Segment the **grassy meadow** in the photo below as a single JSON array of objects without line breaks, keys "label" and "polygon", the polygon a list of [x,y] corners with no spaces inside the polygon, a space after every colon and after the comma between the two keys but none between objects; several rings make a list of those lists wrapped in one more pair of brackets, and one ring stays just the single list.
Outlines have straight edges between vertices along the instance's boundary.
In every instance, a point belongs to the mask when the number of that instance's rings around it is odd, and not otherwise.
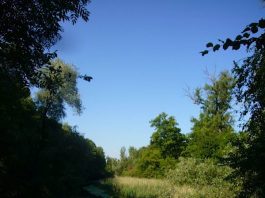
[{"label": "grassy meadow", "polygon": [[168,180],[156,179],[137,178],[129,177],[116,177],[114,178],[106,179],[94,185],[90,190],[92,195],[94,190],[95,194],[95,197],[116,198],[178,198],[201,198],[205,197],[210,198],[225,198],[234,197],[234,192],[224,187],[223,189],[213,186],[202,186],[180,185],[175,185],[171,184]]}]

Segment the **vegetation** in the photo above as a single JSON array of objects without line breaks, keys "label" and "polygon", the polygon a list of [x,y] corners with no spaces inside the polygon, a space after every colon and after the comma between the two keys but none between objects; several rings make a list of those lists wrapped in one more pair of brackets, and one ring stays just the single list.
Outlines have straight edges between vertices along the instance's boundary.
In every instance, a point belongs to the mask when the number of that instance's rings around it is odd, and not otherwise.
[{"label": "vegetation", "polygon": [[85,6],[91,1],[87,0],[67,1],[54,0],[56,1],[28,0],[4,0],[0,2],[1,11],[0,24],[0,33],[1,37],[0,42],[0,48],[1,72],[6,74],[11,78],[15,78],[25,85],[43,86],[39,81],[39,69],[50,65],[50,61],[57,56],[56,52],[52,52],[50,49],[61,37],[61,33],[63,30],[60,22],[64,21],[68,21],[74,24],[77,22],[78,18],[82,18],[84,21],[88,21],[89,13]]},{"label": "vegetation", "polygon": [[234,80],[226,70],[225,72],[221,72],[218,79],[214,76],[210,77],[211,84],[205,84],[204,89],[197,88],[193,96],[191,96],[196,105],[200,105],[202,110],[198,118],[193,118],[192,121],[193,125],[191,134],[189,136],[189,142],[184,154],[187,156],[203,159],[213,158],[218,159],[223,157],[228,154],[231,149],[231,142],[235,135],[233,128],[233,118],[230,112],[231,110],[230,105],[232,97],[232,90],[234,86]]},{"label": "vegetation", "polygon": [[155,119],[150,121],[151,125],[151,127],[155,127],[155,132],[152,134],[150,144],[153,147],[159,148],[160,151],[163,158],[169,157],[177,159],[179,157],[185,146],[186,141],[184,135],[180,133],[181,129],[177,128],[177,123],[174,117],[171,116],[167,118],[167,114],[166,113],[162,113],[155,118]]},{"label": "vegetation", "polygon": [[246,196],[253,195],[259,197],[264,196],[265,192],[265,172],[263,166],[265,158],[265,133],[264,129],[265,125],[265,99],[264,94],[265,92],[263,83],[265,79],[264,49],[261,50],[258,50],[250,57],[243,61],[243,65],[239,66],[237,63],[234,68],[234,74],[237,80],[237,86],[235,92],[238,102],[243,104],[241,115],[249,117],[246,122],[245,122],[241,136],[244,137],[239,139],[235,142],[236,150],[231,155],[229,161],[232,167],[236,168],[235,175],[239,175],[244,178],[244,187],[241,193],[242,196]]},{"label": "vegetation", "polygon": [[2,74],[0,87],[6,94],[1,97],[0,106],[1,125],[0,128],[1,133],[0,146],[1,153],[0,154],[0,197],[63,197],[67,195],[69,197],[77,197],[80,193],[81,189],[91,180],[101,178],[106,175],[105,168],[105,157],[102,148],[96,146],[92,141],[81,136],[75,129],[66,124],[63,125],[52,118],[44,117],[41,110],[40,112],[30,96],[29,89],[20,85],[14,81],[7,81]]},{"label": "vegetation", "polygon": [[[71,1],[29,1],[5,0],[0,3],[1,10],[0,43],[0,129],[1,133],[0,144],[0,197],[6,198],[25,197],[82,197],[82,187],[93,180],[105,177],[105,156],[102,148],[97,146],[90,140],[85,138],[77,132],[75,128],[59,121],[65,116],[64,107],[65,102],[71,106],[79,113],[81,112],[81,102],[76,85],[77,78],[82,77],[86,80],[92,80],[87,76],[78,75],[74,68],[60,60],[55,58],[57,52],[51,52],[50,48],[60,39],[62,30],[61,21],[70,21],[74,24],[79,17],[87,21],[89,13],[85,7],[89,0]],[[39,88],[36,97],[33,101],[30,88]]]},{"label": "vegetation", "polygon": [[138,198],[136,197],[143,198],[198,198],[202,197],[217,198],[215,197],[221,198],[234,197],[235,194],[233,190],[230,189],[225,186],[224,189],[215,186],[207,185],[202,186],[185,184],[185,185],[172,184],[171,181],[159,179],[131,178],[133,177],[114,177],[116,178],[108,179],[103,181],[99,184],[94,184],[94,186],[106,192],[112,197],[116,198],[120,197],[127,198]]},{"label": "vegetation", "polygon": [[[204,56],[211,50],[215,52],[222,48],[226,51],[230,47],[236,51],[243,45],[251,55],[241,62],[235,62],[232,72],[224,71],[217,76],[209,76],[210,81],[190,95],[193,102],[201,107],[200,116],[191,120],[193,126],[189,134],[182,134],[175,118],[163,112],[149,122],[154,131],[150,138],[150,144],[140,148],[129,147],[128,154],[125,147],[121,148],[120,159],[105,157],[103,149],[89,139],[84,137],[73,127],[60,121],[65,117],[65,105],[72,107],[79,115],[82,111],[82,104],[77,86],[78,77],[90,82],[92,77],[79,74],[73,66],[58,58],[56,52],[51,51],[51,47],[61,38],[61,21],[69,21],[75,24],[79,18],[88,21],[89,13],[86,7],[90,0],[63,1],[23,0],[2,0],[0,4],[1,8],[0,19],[0,124],[0,197],[6,198],[29,197],[51,198],[56,197],[79,197],[92,196],[89,192],[89,184],[96,185],[115,197],[264,197],[265,193],[265,130],[265,20],[261,18],[258,22],[249,24],[235,39],[228,39],[217,44],[209,43],[205,46],[208,48],[200,53]],[[231,102],[233,98],[241,108],[240,114],[245,120],[239,134],[233,128],[234,120]],[[34,98],[31,88],[37,90]],[[104,179],[100,184],[94,181]]]},{"label": "vegetation", "polygon": [[[82,110],[81,100],[78,92],[77,83],[78,74],[72,65],[67,64],[63,62],[63,61],[59,59],[51,60],[51,65],[47,68],[42,68],[41,74],[41,78],[38,80],[45,86],[37,92],[36,97],[36,104],[38,105],[39,109],[44,115],[52,118],[56,120],[59,120],[65,116],[65,104],[73,108],[76,112],[76,113],[80,114]],[[53,86],[52,88],[48,86]]]},{"label": "vegetation", "polygon": [[[231,46],[233,50],[237,50],[242,46],[246,46],[247,51],[252,54],[250,56],[244,59],[242,63],[234,63],[233,73],[235,81],[235,86],[234,93],[237,103],[242,106],[241,114],[241,118],[245,118],[242,129],[242,132],[239,138],[234,143],[235,151],[231,153],[228,163],[235,168],[234,176],[237,177],[239,176],[243,178],[243,187],[239,196],[244,197],[264,197],[265,193],[265,172],[263,166],[264,162],[265,140],[265,124],[264,120],[265,102],[264,91],[265,69],[264,59],[265,53],[265,20],[261,18],[258,22],[254,22],[246,26],[244,30],[234,39],[227,38],[225,41],[220,40],[221,44],[212,45],[214,44],[208,42],[207,47],[216,51],[222,46],[225,51]],[[202,55],[207,54],[209,50],[203,50]]]},{"label": "vegetation", "polygon": [[171,188],[170,184],[164,181],[155,179],[143,179],[127,177],[117,177],[115,178],[106,180],[105,183],[106,184],[110,185],[114,191],[115,197],[122,197],[126,198],[139,197],[145,198],[160,197],[170,197],[171,195]]},{"label": "vegetation", "polygon": [[[175,118],[164,113],[159,114],[156,118],[150,121],[151,127],[155,127],[155,131],[151,136],[150,145],[138,149],[130,147],[127,157],[125,146],[121,150],[120,159],[109,158],[107,165],[115,175],[138,177],[143,178],[159,178],[164,180],[154,180],[160,181],[168,187],[163,187],[169,191],[161,191],[169,193],[171,197],[178,196],[182,193],[178,189],[183,189],[188,188],[191,193],[187,193],[185,197],[235,197],[240,190],[241,186],[241,180],[239,176],[233,181],[229,180],[233,174],[233,169],[225,164],[225,160],[236,148],[233,144],[236,140],[238,136],[233,129],[233,117],[230,112],[231,108],[232,92],[235,81],[229,73],[227,71],[220,73],[218,78],[211,76],[210,83],[205,85],[203,89],[197,88],[191,96],[192,100],[197,104],[201,106],[201,112],[198,118],[192,118],[194,125],[190,134],[184,135],[180,133],[181,129],[178,128]],[[159,188],[153,187],[157,190],[149,190],[150,194],[145,191],[148,187],[140,187],[140,184],[135,186],[133,182],[139,181],[152,181],[150,180],[132,179],[131,185],[126,185],[126,181],[130,181],[129,178],[118,178],[112,180],[114,187],[125,197],[163,197],[159,192]],[[195,189],[202,189],[198,194]],[[147,186],[153,182],[147,182]]]}]

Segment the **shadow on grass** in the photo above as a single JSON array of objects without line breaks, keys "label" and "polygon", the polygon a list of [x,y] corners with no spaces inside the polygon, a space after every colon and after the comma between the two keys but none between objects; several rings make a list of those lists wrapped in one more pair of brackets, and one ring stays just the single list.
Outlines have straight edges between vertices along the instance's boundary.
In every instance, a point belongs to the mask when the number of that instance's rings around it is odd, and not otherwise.
[{"label": "shadow on grass", "polygon": [[116,194],[118,193],[117,191],[111,183],[107,183],[99,181],[95,182],[93,182],[89,185],[83,188],[83,190],[87,195],[87,197],[96,198],[119,198],[119,195]]}]

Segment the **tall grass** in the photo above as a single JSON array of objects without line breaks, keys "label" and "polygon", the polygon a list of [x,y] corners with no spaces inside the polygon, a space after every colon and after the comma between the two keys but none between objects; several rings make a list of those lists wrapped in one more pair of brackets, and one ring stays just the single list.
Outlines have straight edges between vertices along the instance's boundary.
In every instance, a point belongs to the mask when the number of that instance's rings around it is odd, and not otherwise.
[{"label": "tall grass", "polygon": [[167,180],[151,179],[138,178],[126,177],[114,177],[116,178],[104,180],[104,184],[107,185],[112,186],[112,190],[114,191],[115,198],[175,198],[230,198],[234,197],[234,193],[225,187],[222,189],[218,187],[210,185],[199,186],[187,185],[176,185],[171,183]]},{"label": "tall grass", "polygon": [[114,177],[116,178],[106,180],[105,183],[111,185],[117,196],[117,197],[124,198],[148,198],[167,197],[173,197],[172,194],[172,186],[166,181],[155,179],[147,179],[127,177]]}]

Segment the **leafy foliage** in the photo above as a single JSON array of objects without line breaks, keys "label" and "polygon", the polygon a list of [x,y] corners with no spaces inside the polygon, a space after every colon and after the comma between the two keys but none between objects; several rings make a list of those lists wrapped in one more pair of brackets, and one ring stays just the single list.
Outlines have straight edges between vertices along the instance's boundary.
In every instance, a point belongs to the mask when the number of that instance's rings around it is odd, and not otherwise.
[{"label": "leafy foliage", "polygon": [[63,30],[60,23],[62,21],[69,21],[73,23],[76,23],[79,17],[86,21],[88,21],[89,13],[85,6],[91,1],[87,0],[66,1],[56,0],[52,1],[38,0],[2,0],[0,3],[1,10],[0,19],[1,28],[0,26],[0,69],[6,74],[18,79],[25,84],[31,84],[39,86],[38,78],[39,79],[38,70],[48,64],[50,60],[56,57],[56,52],[50,52],[50,48],[61,38],[60,34]]},{"label": "leafy foliage", "polygon": [[[257,22],[252,23],[246,26],[244,30],[240,33],[242,34],[237,35],[235,39],[232,39],[228,38],[224,41],[219,39],[220,43],[218,44],[214,44],[210,42],[206,44],[206,47],[210,49],[214,52],[219,50],[221,47],[225,50],[229,49],[231,46],[232,50],[236,50],[240,49],[241,46],[245,46],[248,50],[249,49],[254,46],[257,50],[264,49],[265,47],[265,32],[264,34],[265,26],[265,19],[262,18]],[[202,56],[208,54],[209,50],[205,50],[201,52]],[[259,36],[255,37],[254,35],[258,33],[259,32],[261,32]]]},{"label": "leafy foliage", "polygon": [[134,176],[140,177],[151,178],[162,178],[167,170],[171,168],[175,165],[175,159],[173,158],[163,158],[162,154],[160,149],[155,147],[149,146],[150,147],[142,148],[136,163],[135,166]]},{"label": "leafy foliage", "polygon": [[105,166],[105,157],[102,148],[98,147],[90,140],[83,137],[73,128],[67,125],[63,125],[48,117],[44,117],[45,123],[43,125],[43,114],[38,109],[30,96],[30,90],[21,84],[19,80],[14,79],[0,72],[0,89],[1,93],[5,93],[0,98],[0,129],[1,133],[0,144],[0,197],[6,198],[19,197],[79,197],[83,186],[87,185],[92,180],[101,178],[106,175]]},{"label": "leafy foliage", "polygon": [[197,189],[197,193],[190,197],[235,197],[236,193],[240,190],[240,180],[234,183],[229,182],[227,179],[233,171],[231,167],[225,166],[221,166],[217,164],[214,160],[210,159],[204,160],[205,161],[192,158],[180,158],[178,163],[176,164],[176,168],[171,170],[167,174],[167,178],[170,182],[176,186],[188,186],[193,187]]},{"label": "leafy foliage", "polygon": [[183,154],[190,156],[203,159],[210,158],[215,158],[215,159],[224,157],[228,153],[231,148],[231,142],[234,137],[232,123],[233,125],[233,119],[231,113],[229,112],[231,99],[232,99],[232,90],[234,86],[234,81],[228,72],[222,72],[217,80],[214,76],[211,80],[211,84],[206,84],[203,89],[204,93],[200,88],[196,89],[194,96],[192,98],[196,104],[200,105],[202,110],[200,114],[198,119],[194,118],[192,120],[193,124],[192,132],[189,136],[189,142],[186,150]]},{"label": "leafy foliage", "polygon": [[173,183],[177,185],[217,185],[221,186],[226,184],[225,179],[231,174],[232,170],[230,167],[224,166],[218,166],[215,161],[211,159],[203,160],[205,161],[195,159],[193,158],[180,158],[178,163],[176,164],[176,168],[174,169],[169,171],[167,176],[169,180]]},{"label": "leafy foliage", "polygon": [[265,153],[265,130],[264,132],[265,124],[265,91],[264,87],[265,77],[265,56],[264,49],[260,51],[256,51],[254,55],[244,60],[242,65],[235,64],[234,73],[237,78],[237,84],[235,92],[236,93],[237,101],[243,105],[242,112],[242,116],[248,116],[249,118],[244,125],[243,131],[240,139],[234,143],[236,144],[237,150],[231,154],[230,161],[231,165],[236,168],[237,172],[234,173],[243,177],[244,179],[244,189],[241,194],[243,196],[254,195],[258,197],[261,197],[265,195],[265,187],[264,183],[265,173],[264,167]]},{"label": "leafy foliage", "polygon": [[[54,119],[58,120],[65,116],[65,111],[64,103],[68,104],[69,106],[74,108],[79,115],[82,109],[80,97],[78,93],[77,84],[77,79],[78,75],[77,71],[72,67],[74,66],[64,63],[61,59],[56,59],[51,62],[51,66],[42,69],[40,81],[44,86],[42,86],[46,88],[43,88],[38,91],[36,100],[39,107],[43,112],[46,115]],[[53,85],[53,88],[50,88],[49,85]]]},{"label": "leafy foliage", "polygon": [[[240,176],[244,178],[244,188],[239,196],[244,197],[248,197],[252,196],[259,197],[264,197],[265,193],[265,174],[263,166],[264,162],[265,125],[264,118],[265,105],[264,96],[265,92],[264,88],[265,72],[264,66],[265,44],[265,20],[263,19],[258,20],[260,21],[249,24],[234,40],[227,38],[226,41],[220,41],[224,50],[228,50],[230,46],[234,50],[238,50],[242,46],[246,46],[248,51],[253,53],[252,55],[244,60],[242,64],[235,63],[233,71],[234,77],[236,80],[235,94],[237,102],[242,105],[241,116],[247,120],[243,122],[243,131],[240,135],[237,141],[235,141],[236,150],[232,152],[229,161],[232,166],[236,168],[235,177]],[[207,43],[207,47],[211,48],[215,45]],[[209,50],[203,50],[202,55],[207,54]]]},{"label": "leafy foliage", "polygon": [[176,160],[184,149],[186,145],[186,137],[180,133],[181,130],[177,126],[177,122],[173,116],[168,117],[167,113],[161,113],[154,119],[150,121],[151,127],[155,127],[155,132],[152,134],[150,143],[147,147],[143,147],[137,150],[136,148],[132,147],[128,148],[129,156],[126,155],[126,151],[125,146],[121,148],[120,156],[120,160],[113,159],[109,159],[109,163],[108,167],[112,167],[112,172],[118,175],[122,175],[139,177],[154,178],[159,178],[164,177],[166,171],[175,166]]},{"label": "leafy foliage", "polygon": [[185,147],[185,136],[179,132],[181,131],[177,126],[178,124],[173,116],[167,117],[169,116],[165,113],[161,113],[154,119],[150,121],[151,125],[151,127],[155,127],[155,132],[152,134],[151,139],[150,145],[159,148],[163,157],[172,157],[177,159],[178,158]]}]

